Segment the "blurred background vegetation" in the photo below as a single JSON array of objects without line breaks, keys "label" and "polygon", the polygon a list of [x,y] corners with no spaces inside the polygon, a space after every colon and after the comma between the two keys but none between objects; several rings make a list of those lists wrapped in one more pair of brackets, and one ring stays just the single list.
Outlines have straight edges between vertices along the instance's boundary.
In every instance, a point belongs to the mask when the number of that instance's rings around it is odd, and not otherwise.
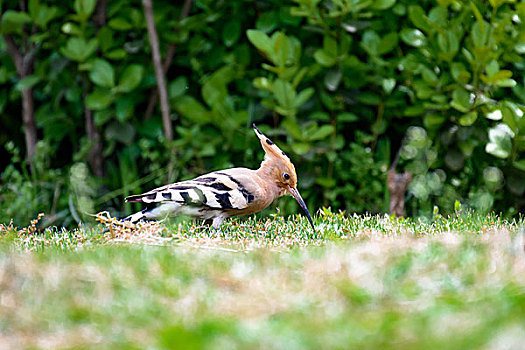
[{"label": "blurred background vegetation", "polygon": [[[391,166],[412,173],[406,196],[407,215],[428,216],[437,208],[444,214],[452,212],[456,200],[483,213],[493,209],[509,216],[525,211],[525,132],[524,103],[525,3],[508,0],[376,0],[214,1],[210,0],[154,1],[153,12],[167,94],[164,104],[160,103],[154,61],[155,46],[146,26],[149,0],[54,0],[0,0],[1,17],[0,28],[0,222],[23,224],[40,212],[46,213],[47,225],[70,225],[91,220],[89,214],[109,208],[114,215],[125,215],[139,208],[123,202],[124,196],[214,170],[235,166],[257,167],[264,156],[250,126],[254,121],[290,155],[299,175],[299,187],[311,210],[324,206],[360,213],[380,213],[389,211],[387,172]],[[297,210],[294,200],[282,200],[279,205],[284,214]]]}]

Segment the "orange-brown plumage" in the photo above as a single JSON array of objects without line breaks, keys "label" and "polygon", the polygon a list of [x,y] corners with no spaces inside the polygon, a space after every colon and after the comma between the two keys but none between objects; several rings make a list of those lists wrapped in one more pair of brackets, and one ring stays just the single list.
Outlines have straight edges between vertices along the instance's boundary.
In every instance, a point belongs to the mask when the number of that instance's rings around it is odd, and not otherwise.
[{"label": "orange-brown plumage", "polygon": [[259,169],[235,168],[209,173],[190,180],[180,182],[158,188],[140,195],[129,196],[125,200],[129,202],[142,202],[148,204],[156,204],[155,208],[149,208],[125,218],[133,222],[145,219],[156,219],[174,215],[186,215],[207,220],[213,220],[213,228],[218,228],[225,218],[235,216],[253,214],[266,208],[277,198],[287,193],[291,194],[298,202],[307,215],[313,228],[313,223],[307,208],[297,189],[297,177],[295,168],[285,153],[281,150],[254,125],[255,131],[265,152],[265,157]]}]

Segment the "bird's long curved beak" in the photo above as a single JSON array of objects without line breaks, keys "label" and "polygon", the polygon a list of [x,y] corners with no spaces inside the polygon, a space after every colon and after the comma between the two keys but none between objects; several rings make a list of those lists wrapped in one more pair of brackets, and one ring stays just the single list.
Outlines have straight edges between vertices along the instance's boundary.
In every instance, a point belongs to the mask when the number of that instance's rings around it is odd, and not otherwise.
[{"label": "bird's long curved beak", "polygon": [[315,233],[315,229],[311,216],[305,203],[297,189],[289,186],[288,190],[290,193],[297,201],[306,214],[307,217]]}]

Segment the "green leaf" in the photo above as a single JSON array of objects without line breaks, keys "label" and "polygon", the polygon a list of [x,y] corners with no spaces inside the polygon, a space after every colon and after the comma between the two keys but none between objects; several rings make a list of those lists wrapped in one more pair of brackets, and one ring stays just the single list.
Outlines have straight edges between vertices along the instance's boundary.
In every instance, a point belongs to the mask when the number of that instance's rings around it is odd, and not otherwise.
[{"label": "green leaf", "polygon": [[269,91],[273,90],[272,89],[272,83],[268,78],[264,77],[258,77],[253,80],[253,85],[258,89]]},{"label": "green leaf", "polygon": [[228,21],[224,27],[223,26],[222,35],[222,39],[225,45],[225,46],[230,47],[234,45],[239,39],[241,34],[241,25],[239,21]]},{"label": "green leaf", "polygon": [[168,84],[168,94],[170,99],[176,98],[181,96],[185,94],[188,88],[188,84],[187,79],[185,76],[180,76]]},{"label": "green leaf", "polygon": [[409,45],[416,47],[421,47],[426,45],[427,41],[425,36],[420,30],[416,29],[408,28],[403,28],[400,34],[402,41]]},{"label": "green leaf", "polygon": [[487,83],[495,84],[509,80],[512,76],[512,72],[508,70],[501,70],[496,72],[496,73],[492,75],[487,77],[482,75],[482,80]]},{"label": "green leaf", "polygon": [[494,156],[502,159],[506,159],[510,155],[510,151],[500,147],[498,144],[494,143],[488,143],[485,148],[485,151],[490,154]]},{"label": "green leaf", "polygon": [[509,126],[511,130],[515,133],[520,134],[520,123],[523,119],[524,112],[517,105],[512,102],[508,101],[504,101],[501,105],[502,105],[502,118],[504,123]]},{"label": "green leaf", "polygon": [[479,24],[482,25],[483,23],[483,17],[479,10],[474,3],[474,2],[471,1],[470,3],[470,7],[473,12],[476,19]]},{"label": "green leaf", "polygon": [[485,70],[488,76],[490,77],[496,74],[499,70],[499,65],[497,61],[496,60],[492,60],[485,68]]},{"label": "green leaf", "polygon": [[451,73],[455,80],[463,84],[467,84],[470,80],[471,75],[466,69],[463,63],[454,62],[451,66]]},{"label": "green leaf", "polygon": [[113,101],[113,95],[109,91],[105,90],[96,89],[95,91],[89,94],[86,98],[86,105],[89,109],[96,110],[101,110],[107,108]]},{"label": "green leaf", "polygon": [[512,114],[515,118],[519,119],[523,118],[524,114],[523,110],[523,106],[519,107],[516,103],[508,101],[504,101],[503,104]]},{"label": "green leaf", "polygon": [[336,39],[331,36],[327,35],[325,35],[323,39],[323,50],[330,56],[334,58],[336,58],[338,54],[338,45]]},{"label": "green leaf", "polygon": [[103,110],[98,110],[94,111],[93,116],[94,114],[94,119],[95,125],[99,126],[99,127],[104,125],[105,124],[109,121],[113,119],[114,115],[113,110],[109,109],[101,109]]},{"label": "green leaf", "polygon": [[334,65],[335,63],[335,58],[329,55],[326,51],[322,49],[319,49],[315,51],[313,56],[316,61],[316,62],[325,67],[330,67]]},{"label": "green leaf", "polygon": [[85,19],[89,18],[93,12],[95,8],[96,2],[96,0],[75,0],[74,5],[75,12],[82,18]]},{"label": "green leaf", "polygon": [[477,119],[477,115],[478,116],[476,111],[472,111],[472,112],[462,115],[459,119],[459,124],[463,126],[470,126],[474,124]]},{"label": "green leaf", "polygon": [[462,153],[467,157],[471,157],[474,150],[479,143],[479,141],[470,138],[466,140],[459,141],[458,146]]},{"label": "green leaf", "polygon": [[90,72],[89,76],[92,82],[99,86],[111,88],[115,86],[115,76],[113,68],[110,63],[104,60],[100,59],[96,59],[93,64],[93,66]]},{"label": "green leaf", "polygon": [[315,91],[313,87],[310,87],[303,90],[296,96],[295,103],[295,107],[298,108],[308,101],[314,93]]},{"label": "green leaf", "polygon": [[42,79],[38,76],[33,75],[29,75],[20,80],[15,86],[15,90],[21,91],[30,88],[39,82]]},{"label": "green leaf", "polygon": [[43,28],[47,28],[47,24],[54,18],[58,15],[58,8],[54,6],[50,7],[45,5],[46,4],[41,4],[39,0],[30,0],[28,6],[28,11],[34,23]]},{"label": "green leaf", "polygon": [[475,59],[473,54],[468,50],[464,47],[461,50],[463,55],[464,55],[468,62],[472,65],[475,63]]},{"label": "green leaf", "polygon": [[325,75],[324,80],[325,87],[330,91],[336,91],[342,79],[342,73],[340,69],[336,68],[337,69],[332,69],[328,71]]},{"label": "green leaf", "polygon": [[458,171],[464,167],[465,159],[465,157],[463,153],[455,150],[448,150],[444,158],[445,163],[449,169],[450,168],[453,171]]},{"label": "green leaf", "polygon": [[370,92],[366,92],[359,94],[358,99],[361,103],[371,106],[376,106],[380,103],[381,99],[377,94]]},{"label": "green leaf", "polygon": [[[36,18],[40,8],[41,4],[40,5],[40,0],[29,0],[28,3],[28,12],[30,16],[34,21]],[[1,0],[0,2],[0,7],[1,5]]]},{"label": "green leaf", "polygon": [[333,178],[330,178],[325,176],[315,177],[315,182],[323,187],[328,188],[332,188],[336,186],[337,184],[337,180]]},{"label": "green leaf", "polygon": [[395,48],[397,47],[398,43],[398,36],[396,32],[391,32],[386,35],[381,39],[380,43],[379,54],[383,55],[390,52]]},{"label": "green leaf", "polygon": [[446,7],[438,5],[438,6],[433,7],[429,12],[428,17],[430,21],[442,28],[445,28],[447,25],[447,15],[448,15]]},{"label": "green leaf", "polygon": [[[15,74],[13,73],[15,72],[11,71],[8,73],[8,71],[5,66],[1,66],[3,67],[0,67],[0,84],[4,84],[10,77],[10,76]],[[0,110],[1,112],[1,108]]]},{"label": "green leaf", "polygon": [[144,69],[141,65],[137,64],[132,64],[127,66],[120,76],[120,80],[117,88],[119,92],[129,92],[135,89],[140,83],[142,79]]},{"label": "green leaf", "polygon": [[65,22],[61,27],[62,32],[69,35],[80,36],[82,35],[82,31],[79,26],[70,22]]},{"label": "green leaf", "polygon": [[393,6],[396,2],[396,0],[375,0],[372,5],[371,8],[377,10],[384,10],[389,8]]},{"label": "green leaf", "polygon": [[282,125],[288,134],[293,138],[297,140],[304,140],[304,137],[301,129],[295,120],[291,119],[292,118],[288,118],[283,121]]},{"label": "green leaf", "polygon": [[127,55],[127,54],[126,50],[120,48],[116,48],[118,49],[111,50],[104,53],[104,56],[109,59],[114,60],[120,60],[124,59]]},{"label": "green leaf", "polygon": [[135,105],[135,99],[130,95],[126,95],[118,98],[115,104],[115,108],[117,119],[121,122],[123,122],[130,118],[133,114]]},{"label": "green leaf", "polygon": [[458,52],[459,48],[459,42],[453,31],[449,30],[447,30],[445,35],[439,33],[437,37],[438,45],[442,53],[445,53],[450,55],[450,59]]},{"label": "green leaf", "polygon": [[235,72],[232,66],[225,66],[214,72],[202,85],[202,96],[204,100],[210,107],[214,108],[223,108],[229,98],[228,96],[227,85],[230,81],[234,79]]},{"label": "green leaf", "polygon": [[266,10],[268,11],[263,11],[261,15],[257,18],[255,25],[256,29],[260,30],[266,33],[268,33],[274,30],[278,26],[279,22],[279,13],[276,11],[270,11]]},{"label": "green leaf", "polygon": [[392,78],[388,78],[390,79],[383,79],[382,84],[383,89],[387,94],[391,94],[391,93],[394,89],[396,84],[396,80]]},{"label": "green leaf", "polygon": [[456,200],[454,204],[454,208],[456,212],[457,213],[461,211],[461,206],[462,208],[461,202],[458,200]]},{"label": "green leaf", "polygon": [[429,20],[424,11],[421,7],[417,5],[412,5],[414,6],[409,6],[409,17],[413,24],[418,28],[428,33],[429,32],[434,31],[428,22]]},{"label": "green leaf", "polygon": [[15,33],[19,33],[23,30],[23,25],[31,22],[31,17],[27,13],[10,10],[6,10],[2,16],[1,22],[0,31],[3,34]]},{"label": "green leaf", "polygon": [[107,26],[103,26],[98,32],[97,35],[98,41],[100,48],[104,53],[113,47],[114,37],[116,34],[114,31]]},{"label": "green leaf", "polygon": [[[516,146],[519,151],[525,151],[525,135],[518,135],[520,136],[516,136],[515,139]],[[522,126],[525,126],[525,123],[522,123]]]},{"label": "green leaf", "polygon": [[330,135],[335,132],[335,128],[331,125],[327,124],[323,125],[315,130],[315,131],[307,136],[309,140],[314,141],[316,141],[324,139]]},{"label": "green leaf", "polygon": [[404,109],[404,115],[408,117],[416,117],[420,116],[425,113],[425,109],[422,104],[417,104],[419,105],[409,106]]},{"label": "green leaf", "polygon": [[117,18],[112,18],[108,23],[109,27],[115,30],[122,31],[127,31],[133,28],[133,25],[130,23],[124,18],[120,17],[115,17]]},{"label": "green leaf", "polygon": [[[133,7],[126,11],[125,13],[130,22],[132,23],[135,28],[139,28],[144,25],[145,22],[143,10]],[[210,14],[209,17],[213,16],[217,16],[217,14]],[[180,21],[179,23],[176,25],[180,25]],[[166,33],[168,35],[172,33]]]},{"label": "green leaf", "polygon": [[472,26],[471,35],[474,46],[478,47],[483,47],[487,46],[488,40],[489,40],[490,24],[485,21],[481,22],[477,22]]},{"label": "green leaf", "polygon": [[452,100],[450,104],[450,106],[461,112],[465,113],[469,112],[471,107],[470,96],[469,92],[463,89],[459,88],[458,88],[453,91],[452,98]]},{"label": "green leaf", "polygon": [[387,120],[383,119],[378,119],[372,124],[370,129],[374,134],[379,135],[383,134],[385,132],[389,125]]},{"label": "green leaf", "polygon": [[284,81],[280,79],[276,79],[273,85],[273,91],[274,97],[280,106],[285,109],[290,110],[294,108],[295,104],[296,97],[296,93],[292,86],[289,82]]},{"label": "green leaf", "polygon": [[307,153],[310,149],[311,148],[310,144],[302,142],[294,142],[292,145],[292,149],[295,154],[299,155],[303,155]]},{"label": "green leaf", "polygon": [[517,160],[513,162],[513,166],[518,169],[522,171],[525,171],[525,159],[520,159],[522,160]]},{"label": "green leaf", "polygon": [[423,124],[426,128],[431,130],[436,129],[437,129],[446,121],[446,117],[444,115],[435,113],[431,113],[426,115],[423,117]]},{"label": "green leaf", "polygon": [[437,84],[439,80],[435,72],[430,69],[426,67],[422,67],[421,70],[422,77],[424,81],[428,84],[433,86],[437,85]]},{"label": "green leaf", "polygon": [[342,112],[344,113],[339,113],[336,117],[337,121],[343,123],[350,123],[355,122],[359,120],[359,117],[353,113],[349,112]]},{"label": "green leaf", "polygon": [[514,45],[514,49],[518,54],[522,55],[525,54],[525,42],[523,41],[516,43],[515,47]]},{"label": "green leaf", "polygon": [[175,99],[174,108],[185,118],[191,121],[199,123],[207,123],[212,120],[212,116],[210,112],[199,102],[194,98],[188,95],[184,95]]},{"label": "green leaf", "polygon": [[515,80],[511,79],[507,79],[503,80],[497,81],[495,85],[499,87],[507,87],[511,88],[516,86],[517,84]]},{"label": "green leaf", "polygon": [[486,114],[486,118],[488,119],[495,120],[501,120],[502,118],[502,113],[500,109],[496,109]]},{"label": "green leaf", "polygon": [[371,30],[367,30],[364,34],[362,38],[361,45],[366,52],[371,56],[375,56],[379,55],[381,40],[379,36],[375,31]]},{"label": "green leaf", "polygon": [[66,57],[72,60],[79,62],[83,62],[89,57],[93,54],[97,47],[97,39],[92,39],[87,42],[82,38],[73,37],[68,39],[65,47],[60,47],[60,52]]},{"label": "green leaf", "polygon": [[314,113],[310,114],[309,119],[312,120],[325,122],[329,122],[331,120],[329,114],[325,112],[321,111],[316,111],[318,112],[312,112]]},{"label": "green leaf", "polygon": [[269,56],[273,53],[273,47],[271,39],[264,32],[257,30],[247,30],[247,36],[249,40],[256,48],[264,53]]},{"label": "green leaf", "polygon": [[486,152],[498,158],[505,159],[509,157],[512,150],[512,139],[514,136],[514,134],[510,128],[505,124],[501,123],[490,129],[489,130],[489,138],[490,142],[485,147]]},{"label": "green leaf", "polygon": [[274,41],[273,50],[275,56],[273,60],[276,65],[280,67],[284,67],[291,63],[290,57],[291,55],[291,44],[289,38],[282,32],[276,32],[272,37],[273,43]]},{"label": "green leaf", "polygon": [[416,80],[414,83],[414,89],[417,97],[422,100],[430,99],[433,95],[434,97],[437,90],[431,87],[435,84],[428,84],[426,81],[422,80]]},{"label": "green leaf", "polygon": [[118,123],[114,122],[107,126],[105,130],[105,138],[108,140],[115,140],[123,143],[129,146],[133,141],[135,134],[135,128],[129,123]]}]

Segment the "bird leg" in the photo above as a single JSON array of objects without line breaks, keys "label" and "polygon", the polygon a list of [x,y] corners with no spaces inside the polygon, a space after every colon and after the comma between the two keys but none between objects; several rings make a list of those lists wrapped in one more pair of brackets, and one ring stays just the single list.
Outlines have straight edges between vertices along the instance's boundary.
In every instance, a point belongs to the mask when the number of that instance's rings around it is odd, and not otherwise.
[{"label": "bird leg", "polygon": [[216,217],[212,219],[205,219],[203,223],[204,226],[208,226],[207,227],[211,232],[216,233],[221,232],[220,227],[225,218],[222,217]]},{"label": "bird leg", "polygon": [[220,216],[218,216],[214,218],[213,217],[212,226],[214,230],[219,230],[222,223],[223,223],[224,219],[224,217]]}]

